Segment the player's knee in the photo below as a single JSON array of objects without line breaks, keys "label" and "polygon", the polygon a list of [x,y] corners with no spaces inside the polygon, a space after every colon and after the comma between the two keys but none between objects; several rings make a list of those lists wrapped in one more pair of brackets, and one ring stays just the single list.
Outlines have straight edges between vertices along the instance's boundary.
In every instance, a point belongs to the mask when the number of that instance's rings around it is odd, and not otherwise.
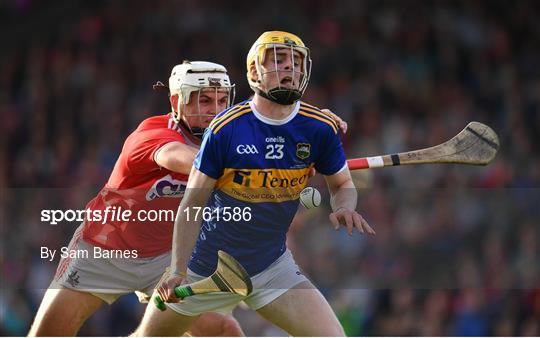
[{"label": "player's knee", "polygon": [[[33,323],[28,334],[29,337],[49,336],[74,336],[82,325],[86,319],[86,317],[80,314],[75,314],[70,316],[57,312],[52,312],[41,318],[36,318]],[[69,316],[69,320],[63,320],[60,318],[65,318]]]},{"label": "player's knee", "polygon": [[222,333],[221,331],[221,336],[243,336],[245,335],[240,325],[234,318],[230,317],[224,317],[221,327]]},{"label": "player's knee", "polygon": [[[161,336],[170,336],[172,335],[168,332],[165,333],[160,331],[159,333],[155,331],[160,329],[159,327],[155,328],[151,326],[144,322],[143,318],[143,322],[139,324],[139,326],[128,336],[133,337],[140,337]],[[178,334],[179,337],[182,334]]]},{"label": "player's knee", "polygon": [[87,295],[63,289],[49,289],[46,293],[29,331],[28,336],[72,336],[76,334],[78,330],[86,320],[97,308],[101,304],[100,300],[89,299]]},{"label": "player's knee", "polygon": [[336,322],[331,329],[333,330],[328,334],[328,336],[339,337],[344,337],[346,336],[343,328],[339,321],[336,321]]},{"label": "player's knee", "polygon": [[329,321],[322,320],[316,327],[312,328],[311,335],[323,336],[334,337],[346,337],[343,327],[337,318],[333,318]]},{"label": "player's knee", "polygon": [[140,337],[144,336],[140,333],[140,327],[137,327],[130,335],[129,333],[129,337]]}]

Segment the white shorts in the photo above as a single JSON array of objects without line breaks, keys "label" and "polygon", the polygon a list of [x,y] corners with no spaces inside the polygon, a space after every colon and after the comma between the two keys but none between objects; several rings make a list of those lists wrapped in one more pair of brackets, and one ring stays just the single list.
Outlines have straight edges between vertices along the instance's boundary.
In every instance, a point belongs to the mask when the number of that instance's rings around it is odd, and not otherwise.
[{"label": "white shorts", "polygon": [[[259,309],[275,300],[287,291],[300,283],[308,280],[303,274],[295,262],[291,253],[288,249],[283,255],[262,272],[252,277],[253,291],[249,296],[242,296],[225,292],[218,292],[193,296],[185,298],[182,303],[166,303],[167,306],[178,313],[189,316],[195,316],[205,312],[231,313],[234,307],[243,301],[247,306],[254,310]],[[189,282],[193,282],[202,279],[203,277],[189,270],[188,275]]]},{"label": "white shorts", "polygon": [[159,256],[147,258],[96,258],[92,256],[94,246],[78,238],[78,229],[68,248],[81,250],[77,252],[89,252],[88,257],[61,258],[56,275],[49,288],[57,288],[62,287],[78,291],[90,293],[110,304],[123,295],[135,292],[141,302],[147,302],[150,298],[156,285],[165,271],[166,267],[170,266],[171,256],[170,251]]}]

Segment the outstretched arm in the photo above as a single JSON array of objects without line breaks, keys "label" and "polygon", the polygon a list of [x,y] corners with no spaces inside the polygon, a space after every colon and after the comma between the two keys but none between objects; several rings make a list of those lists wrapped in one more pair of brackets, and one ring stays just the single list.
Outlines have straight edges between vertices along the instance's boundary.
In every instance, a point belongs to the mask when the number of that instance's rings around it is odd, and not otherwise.
[{"label": "outstretched arm", "polygon": [[154,160],[160,167],[165,168],[171,171],[186,175],[190,173],[195,157],[199,149],[180,142],[171,142],[164,145],[155,153]]},{"label": "outstretched arm", "polygon": [[196,217],[196,212],[195,207],[202,208],[206,206],[210,195],[214,187],[216,180],[206,175],[194,167],[191,172],[187,185],[186,192],[180,205],[177,214],[174,227],[172,247],[171,272],[185,273],[187,270],[187,264],[194,247],[200,231],[202,216],[202,211]]},{"label": "outstretched arm", "polygon": [[355,227],[359,232],[371,235],[375,235],[375,232],[356,210],[357,202],[357,192],[347,167],[344,168],[344,169],[333,175],[325,176],[331,195],[331,205],[333,212],[328,216],[336,231],[339,229],[340,225],[345,225],[350,236],[351,235]]},{"label": "outstretched arm", "polygon": [[172,255],[169,276],[164,278],[157,289],[162,299],[167,302],[175,302],[179,301],[175,294],[173,288],[186,282],[187,272],[187,265],[192,252],[200,232],[202,212],[199,212],[196,218],[196,207],[205,207],[215,184],[216,180],[210,177],[193,167],[188,181],[186,191],[178,210],[174,226],[172,245]]}]

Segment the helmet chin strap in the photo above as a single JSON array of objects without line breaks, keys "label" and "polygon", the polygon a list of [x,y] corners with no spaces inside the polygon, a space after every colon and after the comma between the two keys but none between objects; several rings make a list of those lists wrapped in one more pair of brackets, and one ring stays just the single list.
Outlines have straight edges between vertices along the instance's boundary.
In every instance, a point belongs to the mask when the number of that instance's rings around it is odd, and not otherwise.
[{"label": "helmet chin strap", "polygon": [[202,139],[203,136],[206,129],[207,128],[197,127],[193,127],[189,126],[189,124],[183,117],[182,119],[181,117],[180,122],[190,133],[190,134],[199,139]]},{"label": "helmet chin strap", "polygon": [[206,129],[207,128],[197,127],[191,127],[190,125],[185,118],[180,112],[182,107],[182,104],[179,99],[177,106],[177,112],[175,112],[177,115],[177,119],[179,123],[183,125],[185,129],[189,131],[191,135],[201,140],[203,136]]},{"label": "helmet chin strap", "polygon": [[294,103],[300,99],[302,95],[300,91],[293,89],[285,89],[277,87],[272,89],[267,92],[265,92],[259,88],[256,88],[256,92],[261,96],[271,101],[281,105],[290,105]]}]

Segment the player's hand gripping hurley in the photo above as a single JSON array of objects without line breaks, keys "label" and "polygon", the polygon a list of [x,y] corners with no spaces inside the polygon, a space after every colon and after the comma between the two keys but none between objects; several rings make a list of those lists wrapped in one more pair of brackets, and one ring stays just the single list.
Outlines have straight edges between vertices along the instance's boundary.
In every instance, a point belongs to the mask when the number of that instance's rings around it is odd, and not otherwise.
[{"label": "player's hand gripping hurley", "polygon": [[489,164],[494,158],[499,148],[499,140],[495,132],[488,126],[478,122],[470,122],[462,131],[451,139],[439,145],[428,148],[394,154],[363,158],[349,159],[348,164],[350,170],[374,168],[399,165],[418,164],[450,163],[459,164],[484,165]]},{"label": "player's hand gripping hurley", "polygon": [[[184,298],[195,295],[216,292],[228,292],[245,296],[249,295],[252,291],[252,285],[250,277],[242,266],[231,256],[220,250],[218,253],[218,262],[216,270],[212,275],[199,281],[189,284],[178,286],[173,290],[178,298]],[[166,310],[165,302],[159,296],[154,296],[154,302],[158,309],[162,311]]]}]

